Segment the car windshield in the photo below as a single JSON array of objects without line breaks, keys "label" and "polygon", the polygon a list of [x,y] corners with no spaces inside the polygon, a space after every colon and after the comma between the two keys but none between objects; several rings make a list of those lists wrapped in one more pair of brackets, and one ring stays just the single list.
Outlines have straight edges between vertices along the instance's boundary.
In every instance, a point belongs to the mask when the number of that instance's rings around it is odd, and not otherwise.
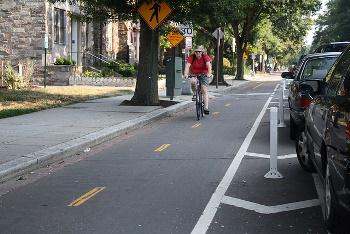
[{"label": "car windshield", "polygon": [[304,67],[302,75],[300,77],[301,80],[319,80],[323,79],[326,75],[326,74],[335,61],[337,57],[318,57],[320,58],[316,58],[307,61]]}]

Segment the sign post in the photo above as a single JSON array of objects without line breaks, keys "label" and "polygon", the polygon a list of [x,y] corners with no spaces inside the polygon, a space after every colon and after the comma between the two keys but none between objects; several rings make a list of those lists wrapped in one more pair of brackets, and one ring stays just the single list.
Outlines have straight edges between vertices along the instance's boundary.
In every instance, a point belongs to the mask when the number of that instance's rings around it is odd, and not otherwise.
[{"label": "sign post", "polygon": [[173,100],[175,84],[175,63],[176,51],[176,47],[180,42],[184,40],[184,36],[180,33],[176,31],[171,31],[166,37],[173,46],[173,51],[172,68],[173,66],[172,73],[173,73],[172,75],[173,79],[171,83],[171,87],[170,87],[172,91],[171,90],[170,100]]},{"label": "sign post", "polygon": [[220,45],[220,39],[224,38],[223,37],[223,32],[222,32],[220,27],[216,29],[212,34],[217,40],[217,48],[216,69],[216,88],[218,89],[219,70],[219,62],[220,54],[219,56],[220,50],[219,51]]},{"label": "sign post", "polygon": [[255,74],[255,59],[256,55],[253,53],[251,53],[252,65],[252,75],[254,78]]},{"label": "sign post", "polygon": [[49,35],[45,34],[44,43],[44,54],[45,52],[44,57],[44,88],[46,88],[46,84],[47,70],[47,57],[48,41],[48,36]]}]

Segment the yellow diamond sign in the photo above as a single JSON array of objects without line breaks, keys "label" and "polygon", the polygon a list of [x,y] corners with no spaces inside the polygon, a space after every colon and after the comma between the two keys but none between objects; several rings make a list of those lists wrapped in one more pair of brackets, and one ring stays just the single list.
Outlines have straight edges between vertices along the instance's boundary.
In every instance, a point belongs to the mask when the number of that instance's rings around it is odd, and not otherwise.
[{"label": "yellow diamond sign", "polygon": [[156,29],[166,18],[172,11],[172,10],[169,5],[165,2],[159,2],[156,0],[152,0],[152,1],[148,3],[144,2],[138,9],[138,13],[141,15],[144,20],[152,30]]},{"label": "yellow diamond sign", "polygon": [[173,31],[169,33],[166,37],[173,46],[175,46],[179,44],[184,38],[184,37],[181,33],[174,31]]},{"label": "yellow diamond sign", "polygon": [[248,55],[247,52],[244,52],[243,55],[243,59],[246,60],[248,59]]}]

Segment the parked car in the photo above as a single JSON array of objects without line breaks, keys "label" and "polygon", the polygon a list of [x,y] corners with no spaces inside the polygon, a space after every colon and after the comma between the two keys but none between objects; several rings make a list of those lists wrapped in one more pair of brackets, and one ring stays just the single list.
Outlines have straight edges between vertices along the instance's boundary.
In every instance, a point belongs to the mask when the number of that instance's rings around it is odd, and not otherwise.
[{"label": "parked car", "polygon": [[[316,94],[307,110],[305,112],[305,127],[303,132],[299,136],[296,147],[299,162],[304,169],[311,172],[316,171],[319,175],[323,182],[324,187],[325,207],[324,218],[327,228],[330,230],[334,229],[336,217],[344,215],[346,221],[350,220],[350,117],[350,45],[331,68],[324,80],[314,81],[313,86]],[[338,224],[343,219],[337,219]],[[349,222],[344,224],[349,226]]]},{"label": "parked car", "polygon": [[312,97],[314,93],[309,84],[312,84],[314,80],[322,80],[325,76],[330,67],[332,66],[336,59],[341,53],[339,52],[333,52],[329,53],[310,54],[305,56],[302,60],[294,73],[288,72],[281,73],[283,78],[293,78],[293,80],[289,86],[289,92],[288,99],[290,110],[290,138],[295,139],[299,132],[304,129],[304,111],[309,105],[311,101]]},{"label": "parked car", "polygon": [[343,52],[350,43],[349,41],[346,41],[342,42],[334,42],[322,45],[317,48],[314,52],[315,53],[333,52]]}]

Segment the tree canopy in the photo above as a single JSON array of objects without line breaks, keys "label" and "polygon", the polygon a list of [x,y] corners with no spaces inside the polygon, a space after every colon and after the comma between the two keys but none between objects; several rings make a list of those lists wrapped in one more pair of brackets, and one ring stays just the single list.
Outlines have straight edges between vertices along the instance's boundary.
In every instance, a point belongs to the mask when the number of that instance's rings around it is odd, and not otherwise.
[{"label": "tree canopy", "polygon": [[312,47],[314,48],[322,44],[338,41],[350,41],[350,0],[330,0],[327,4],[327,10],[317,19],[316,24],[317,25],[313,43]]},{"label": "tree canopy", "polygon": [[[210,0],[173,0],[166,2],[174,9],[168,19],[181,23],[191,21],[201,34],[207,35],[210,41],[214,42],[210,34],[218,27],[222,28],[229,31],[231,35],[235,37],[237,45],[237,79],[243,79],[244,72],[243,67],[243,54],[247,47],[248,43],[255,43],[257,35],[262,36],[264,27],[260,30],[260,34],[257,34],[259,24],[265,20],[270,24],[267,29],[270,34],[274,34],[276,37],[271,37],[265,33],[265,39],[259,41],[270,47],[269,51],[278,55],[289,49],[293,43],[297,44],[310,26],[309,16],[319,8],[320,4],[320,0],[285,0],[281,1],[273,0],[218,0],[214,1]],[[140,41],[140,54],[139,67],[135,92],[132,100],[138,103],[148,105],[155,105],[159,103],[157,82],[158,76],[158,55],[160,28],[151,31],[144,22],[140,20],[141,24]],[[82,10],[83,17],[87,20],[134,20],[139,19],[137,11],[138,6],[145,1],[152,2],[149,0],[66,0],[73,4],[79,4]],[[65,1],[65,0],[49,0],[52,2]],[[347,1],[345,0],[334,0],[337,1]],[[286,45],[284,48],[279,45]]]}]

